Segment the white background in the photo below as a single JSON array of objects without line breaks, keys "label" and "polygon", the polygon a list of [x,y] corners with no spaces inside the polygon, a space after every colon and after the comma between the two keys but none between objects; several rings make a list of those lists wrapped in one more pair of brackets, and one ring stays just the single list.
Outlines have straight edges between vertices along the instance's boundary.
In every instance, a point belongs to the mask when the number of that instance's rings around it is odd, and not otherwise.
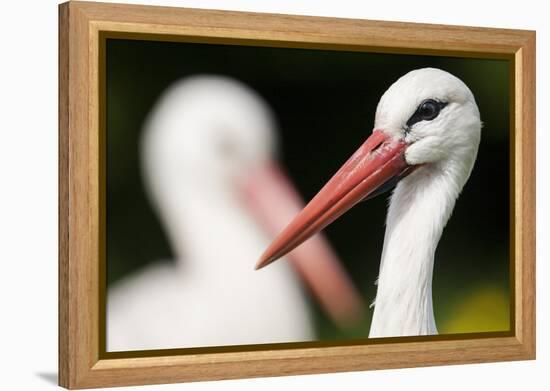
[{"label": "white background", "polygon": [[[0,271],[0,315],[0,390],[54,389],[57,370],[57,3],[51,0],[31,1],[1,1],[0,24],[0,135]],[[548,335],[549,321],[548,289],[549,224],[548,207],[550,154],[546,151],[550,142],[547,131],[549,123],[548,75],[549,13],[544,11],[546,1],[452,1],[432,0],[410,1],[302,1],[280,0],[263,1],[231,0],[132,1],[136,3],[326,16],[531,29],[537,29],[537,98],[538,104],[537,173],[537,229],[538,233],[537,252],[537,304],[538,361],[487,364],[396,370],[199,383],[139,388],[165,390],[245,390],[289,388],[391,390],[395,389],[428,390],[477,390],[548,389],[550,365]]]}]

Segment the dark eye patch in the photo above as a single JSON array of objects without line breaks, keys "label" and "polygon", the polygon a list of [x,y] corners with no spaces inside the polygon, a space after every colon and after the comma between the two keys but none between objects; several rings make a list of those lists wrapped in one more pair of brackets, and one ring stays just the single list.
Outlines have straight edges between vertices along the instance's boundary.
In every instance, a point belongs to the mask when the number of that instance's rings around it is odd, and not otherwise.
[{"label": "dark eye patch", "polygon": [[422,121],[429,121],[434,119],[438,116],[440,112],[448,103],[446,102],[442,102],[432,99],[426,99],[419,105],[415,112],[408,120],[406,124],[407,130],[415,124]]}]

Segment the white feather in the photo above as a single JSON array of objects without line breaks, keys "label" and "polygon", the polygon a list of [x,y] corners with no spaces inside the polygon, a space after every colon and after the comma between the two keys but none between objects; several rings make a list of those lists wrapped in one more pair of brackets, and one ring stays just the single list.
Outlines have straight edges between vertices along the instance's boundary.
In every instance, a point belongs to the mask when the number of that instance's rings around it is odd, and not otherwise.
[{"label": "white feather", "polygon": [[[480,138],[481,123],[477,106],[471,92],[465,84],[453,75],[438,69],[427,68],[409,72],[393,84],[381,98],[376,114],[375,129],[383,129],[390,134],[413,143],[406,150],[406,161],[412,165],[422,165],[411,174],[399,182],[391,198],[386,225],[386,230],[373,317],[369,337],[407,336],[437,334],[432,302],[432,278],[435,250],[458,197],[472,170],[477,154]],[[422,121],[413,126],[408,133],[404,131],[407,120],[424,99],[434,99],[449,103],[433,121]]]},{"label": "white feather", "polygon": [[250,89],[231,79],[211,76],[196,76],[177,83],[162,96],[147,124],[142,145],[144,176],[150,197],[160,216],[177,259],[175,265],[159,262],[120,282],[108,292],[108,326],[107,335],[108,351],[135,350],[306,341],[314,338],[306,300],[288,262],[279,262],[267,274],[253,271],[253,262],[269,241],[239,197],[233,185],[236,176],[246,168],[272,158],[275,144],[274,126],[271,115],[263,101]]}]

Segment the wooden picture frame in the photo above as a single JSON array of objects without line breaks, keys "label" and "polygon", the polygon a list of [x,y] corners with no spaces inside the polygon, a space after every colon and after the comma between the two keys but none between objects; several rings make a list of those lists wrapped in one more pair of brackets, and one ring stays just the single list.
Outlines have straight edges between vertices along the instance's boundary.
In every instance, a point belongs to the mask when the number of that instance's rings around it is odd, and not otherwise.
[{"label": "wooden picture frame", "polygon": [[[282,15],[70,1],[59,6],[59,385],[69,388],[83,388],[332,372],[530,359],[535,359],[535,32],[530,31]],[[140,37],[144,35],[154,40],[302,48],[508,59],[511,64],[511,148],[510,152],[511,204],[512,308],[512,329],[511,333],[474,337],[415,337],[374,341],[369,343],[323,346],[305,343],[290,347],[267,348],[259,346],[203,352],[197,349],[179,354],[160,351],[150,355],[119,355],[105,352],[104,310],[105,290],[103,255],[105,242],[100,229],[105,223],[102,210],[105,206],[102,125],[105,113],[101,97],[103,81],[100,70],[105,57],[102,41],[107,37]]]}]

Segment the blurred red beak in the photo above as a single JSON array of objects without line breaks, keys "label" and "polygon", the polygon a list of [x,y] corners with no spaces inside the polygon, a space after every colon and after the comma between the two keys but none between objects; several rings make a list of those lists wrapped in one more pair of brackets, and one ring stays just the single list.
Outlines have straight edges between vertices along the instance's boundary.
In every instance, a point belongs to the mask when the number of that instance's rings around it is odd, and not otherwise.
[{"label": "blurred red beak", "polygon": [[[303,281],[308,287],[321,306],[335,322],[341,326],[350,326],[361,318],[364,306],[360,296],[336,255],[325,238],[321,235],[316,235],[309,241],[288,255],[288,259]],[[301,198],[285,175],[274,163],[261,167],[257,167],[253,172],[249,172],[245,181],[245,190],[246,202],[266,230],[268,235],[275,235],[283,229],[304,206]]]},{"label": "blurred red beak", "polygon": [[393,179],[407,175],[412,167],[406,163],[404,155],[407,144],[401,140],[390,139],[382,130],[376,130],[338,171],[309,203],[274,240],[261,257],[256,266],[257,270],[276,260],[295,248],[331,223],[359,202]]}]

